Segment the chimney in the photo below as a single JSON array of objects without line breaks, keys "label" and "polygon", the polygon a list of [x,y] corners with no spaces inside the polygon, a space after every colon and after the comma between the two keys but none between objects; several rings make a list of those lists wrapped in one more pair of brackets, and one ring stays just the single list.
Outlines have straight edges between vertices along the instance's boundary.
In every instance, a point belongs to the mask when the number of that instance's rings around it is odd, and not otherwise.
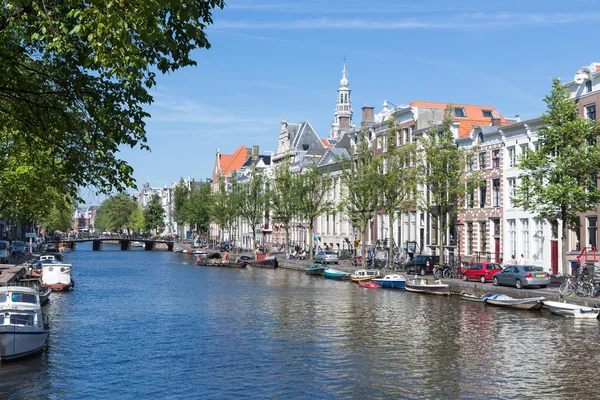
[{"label": "chimney", "polygon": [[494,126],[498,127],[501,126],[501,118],[498,112],[494,110],[491,120],[491,125]]},{"label": "chimney", "polygon": [[520,115],[518,114],[516,114],[515,117],[516,122],[521,122]]},{"label": "chimney", "polygon": [[259,152],[259,146],[255,145],[253,147],[252,154],[253,158],[258,158]]},{"label": "chimney", "polygon": [[343,131],[346,131],[350,129],[350,118],[346,116],[340,116],[339,119],[339,129]]},{"label": "chimney", "polygon": [[246,148],[246,156],[247,158],[252,157],[252,149],[250,148]]},{"label": "chimney", "polygon": [[366,126],[374,121],[374,108],[375,107],[366,105],[361,108],[362,110],[362,116],[361,127],[362,127]]}]

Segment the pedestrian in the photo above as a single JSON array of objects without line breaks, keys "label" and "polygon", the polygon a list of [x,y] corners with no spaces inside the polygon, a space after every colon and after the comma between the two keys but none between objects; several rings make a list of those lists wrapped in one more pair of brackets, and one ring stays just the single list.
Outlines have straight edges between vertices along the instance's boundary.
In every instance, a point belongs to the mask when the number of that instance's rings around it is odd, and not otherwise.
[{"label": "pedestrian", "polygon": [[514,254],[511,256],[510,265],[516,265],[517,263],[517,261]]},{"label": "pedestrian", "polygon": [[520,257],[517,262],[518,265],[523,265],[525,264],[525,260],[523,254],[521,254]]}]

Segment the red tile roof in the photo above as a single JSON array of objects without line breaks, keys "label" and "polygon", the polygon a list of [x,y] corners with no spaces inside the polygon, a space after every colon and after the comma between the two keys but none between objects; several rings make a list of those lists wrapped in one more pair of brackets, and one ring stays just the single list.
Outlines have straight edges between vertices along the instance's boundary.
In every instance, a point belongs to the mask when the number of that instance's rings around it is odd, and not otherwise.
[{"label": "red tile roof", "polygon": [[[459,128],[459,137],[461,138],[469,135],[474,125],[487,126],[491,125],[491,118],[483,117],[482,110],[490,110],[495,117],[500,119],[500,125],[502,126],[511,124],[512,122],[505,119],[494,107],[490,106],[459,104],[453,104],[452,104],[454,108],[463,108],[467,117],[454,117],[453,121],[460,121]],[[409,106],[415,107],[428,108],[444,109],[447,107],[447,103],[420,101],[412,101]]]},{"label": "red tile roof", "polygon": [[245,146],[239,146],[232,155],[220,154],[220,158],[221,172],[224,175],[228,175],[232,172],[237,170],[241,168],[245,162],[246,158],[247,150]]},{"label": "red tile roof", "polygon": [[334,145],[330,143],[327,139],[321,139],[322,144],[326,147],[329,148],[333,148],[334,146]]}]

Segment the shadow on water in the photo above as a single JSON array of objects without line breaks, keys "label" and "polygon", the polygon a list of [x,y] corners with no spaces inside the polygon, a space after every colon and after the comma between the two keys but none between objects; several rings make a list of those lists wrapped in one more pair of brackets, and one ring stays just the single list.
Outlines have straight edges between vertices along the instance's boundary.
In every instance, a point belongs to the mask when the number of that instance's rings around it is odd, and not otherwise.
[{"label": "shadow on water", "polygon": [[164,397],[173,398],[393,398],[426,399],[491,398],[586,399],[596,397],[596,367],[600,353],[595,349],[600,327],[598,321],[579,321],[554,316],[544,312],[517,312],[462,301],[456,296],[448,298],[407,293],[402,290],[366,290],[351,282],[332,281],[294,271],[255,268],[239,269],[196,267],[192,256],[164,252],[122,251],[107,244],[102,252],[93,252],[83,246],[66,257],[72,263],[77,285],[72,293],[54,294],[46,310],[52,321],[52,334],[46,353],[18,362],[0,366],[0,393],[7,398],[114,398]]}]

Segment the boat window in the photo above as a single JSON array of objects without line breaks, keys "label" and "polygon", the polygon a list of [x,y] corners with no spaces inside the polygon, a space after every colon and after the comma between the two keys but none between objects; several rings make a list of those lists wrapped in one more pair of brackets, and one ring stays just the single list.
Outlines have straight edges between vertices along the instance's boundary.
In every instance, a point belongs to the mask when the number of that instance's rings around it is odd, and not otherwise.
[{"label": "boat window", "polygon": [[4,323],[4,315],[0,315],[0,325],[3,325]]},{"label": "boat window", "polygon": [[10,324],[15,325],[28,325],[32,326],[33,324],[33,315],[13,314],[11,315],[10,316]]},{"label": "boat window", "polygon": [[6,294],[2,294],[1,296],[0,294],[0,303],[3,303],[7,301],[7,296]]},{"label": "boat window", "polygon": [[14,293],[12,295],[12,302],[16,302],[27,303],[35,304],[37,303],[36,298],[36,296],[32,294]]}]

